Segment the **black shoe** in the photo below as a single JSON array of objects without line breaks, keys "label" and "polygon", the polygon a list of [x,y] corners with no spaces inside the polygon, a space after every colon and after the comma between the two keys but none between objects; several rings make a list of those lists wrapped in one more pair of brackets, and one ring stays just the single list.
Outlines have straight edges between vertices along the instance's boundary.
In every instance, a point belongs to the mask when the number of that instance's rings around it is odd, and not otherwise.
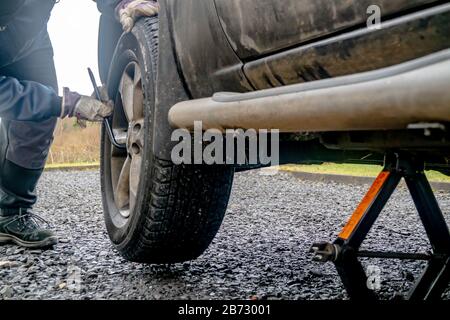
[{"label": "black shoe", "polygon": [[47,229],[40,227],[39,223],[49,224],[44,219],[33,213],[25,209],[20,209],[17,215],[8,215],[4,216],[0,215],[0,244],[14,243],[22,247],[38,249],[51,247],[57,244],[58,242],[57,238],[53,232]]}]

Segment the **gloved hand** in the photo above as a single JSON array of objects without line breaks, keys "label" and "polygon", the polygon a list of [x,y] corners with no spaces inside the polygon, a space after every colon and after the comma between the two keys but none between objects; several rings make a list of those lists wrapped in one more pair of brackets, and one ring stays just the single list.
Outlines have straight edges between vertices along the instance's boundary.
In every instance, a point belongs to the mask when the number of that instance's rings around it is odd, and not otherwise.
[{"label": "gloved hand", "polygon": [[116,8],[116,13],[121,24],[125,32],[130,32],[134,26],[135,22],[141,17],[150,17],[158,14],[160,8],[159,4],[155,1],[151,0],[122,0]]},{"label": "gloved hand", "polygon": [[109,98],[107,94],[106,88],[100,88],[102,101],[100,101],[95,98],[81,95],[76,92],[70,91],[70,88],[64,88],[63,91],[61,118],[70,117],[76,117],[81,127],[85,127],[85,121],[100,122],[105,118],[111,115],[113,111],[113,102]]}]

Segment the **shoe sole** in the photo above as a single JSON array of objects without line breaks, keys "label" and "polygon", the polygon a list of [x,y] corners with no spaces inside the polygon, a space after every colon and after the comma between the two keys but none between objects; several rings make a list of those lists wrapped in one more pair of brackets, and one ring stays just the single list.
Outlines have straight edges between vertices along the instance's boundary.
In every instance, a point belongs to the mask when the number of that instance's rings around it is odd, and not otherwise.
[{"label": "shoe sole", "polygon": [[4,234],[0,234],[0,245],[6,244],[13,243],[22,247],[34,249],[46,248],[51,247],[57,244],[59,242],[58,241],[57,237],[50,237],[43,240],[39,242],[28,242],[20,239],[12,235]]}]

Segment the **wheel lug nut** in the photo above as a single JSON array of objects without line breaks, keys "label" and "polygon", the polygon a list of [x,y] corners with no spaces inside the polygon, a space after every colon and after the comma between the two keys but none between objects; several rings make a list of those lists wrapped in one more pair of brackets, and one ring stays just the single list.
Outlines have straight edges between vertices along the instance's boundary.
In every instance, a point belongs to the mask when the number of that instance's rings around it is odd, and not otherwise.
[{"label": "wheel lug nut", "polygon": [[135,154],[136,155],[140,153],[140,148],[135,142],[134,145],[133,143],[131,147],[133,154]]},{"label": "wheel lug nut", "polygon": [[135,126],[134,124],[133,131],[134,134],[138,134],[142,127],[141,124],[136,124]]}]

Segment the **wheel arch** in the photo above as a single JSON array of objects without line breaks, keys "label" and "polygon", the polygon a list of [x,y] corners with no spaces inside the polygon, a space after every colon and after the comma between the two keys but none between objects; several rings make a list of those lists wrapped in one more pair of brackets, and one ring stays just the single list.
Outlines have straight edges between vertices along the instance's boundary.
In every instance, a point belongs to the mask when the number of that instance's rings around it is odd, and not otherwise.
[{"label": "wheel arch", "polygon": [[[171,151],[175,143],[170,140],[173,130],[169,123],[168,118],[168,113],[171,107],[179,102],[189,100],[190,96],[189,92],[184,82],[184,78],[178,63],[172,39],[169,22],[168,11],[166,5],[166,1],[160,1],[161,8],[159,16],[159,45],[157,79],[155,86],[155,108],[154,121],[159,124],[155,128],[153,134],[153,153],[159,158],[165,160],[171,160]],[[110,59],[110,63],[106,60],[103,65],[108,64],[108,71],[104,82],[107,84],[109,95],[113,97],[121,77],[122,54],[124,47],[129,47],[131,42],[138,41],[145,41],[135,29],[130,33],[121,35],[114,45],[114,52]],[[100,49],[112,48],[112,43],[99,46],[99,57],[103,57],[103,59],[108,59],[108,54]],[[114,41],[112,36],[109,41]],[[142,23],[141,19],[138,23]]]}]

